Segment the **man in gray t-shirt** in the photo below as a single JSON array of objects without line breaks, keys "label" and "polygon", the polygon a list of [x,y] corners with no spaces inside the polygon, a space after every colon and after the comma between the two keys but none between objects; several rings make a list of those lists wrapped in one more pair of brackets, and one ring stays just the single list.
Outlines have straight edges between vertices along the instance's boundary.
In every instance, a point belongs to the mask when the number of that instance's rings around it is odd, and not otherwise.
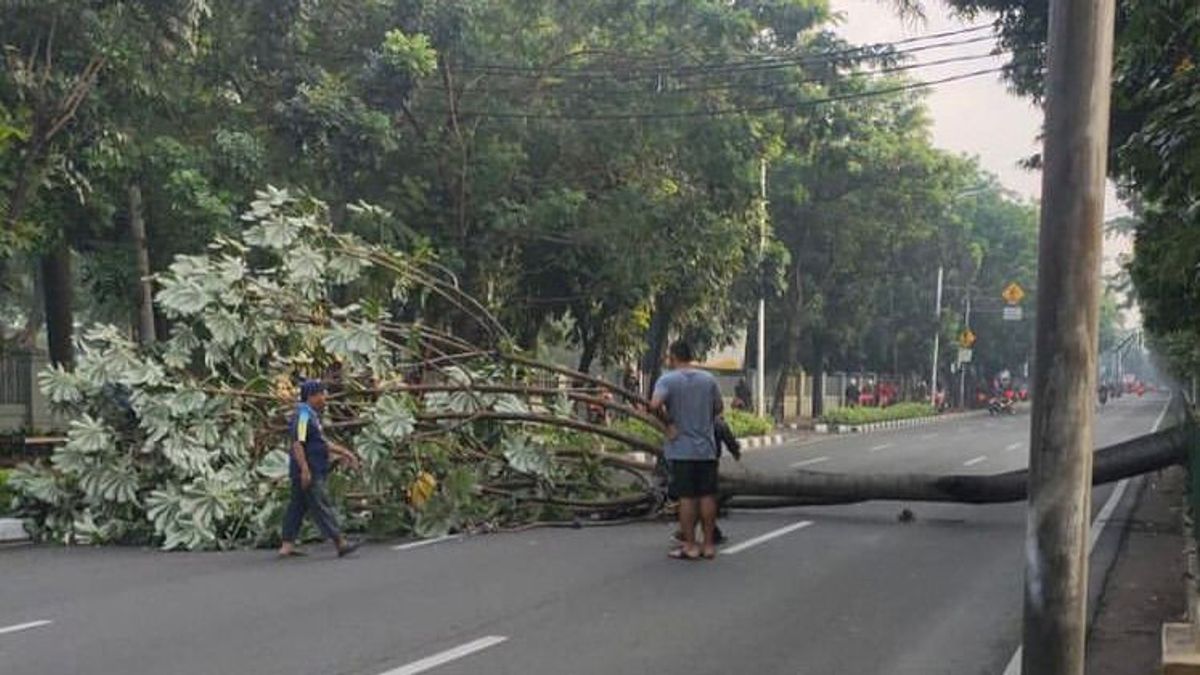
[{"label": "man in gray t-shirt", "polygon": [[[714,433],[715,420],[723,411],[723,404],[716,380],[711,374],[695,368],[692,347],[682,339],[670,345],[668,357],[669,372],[662,376],[655,385],[650,409],[664,418],[668,425],[668,438],[664,450],[672,492],[679,500],[679,520],[684,545],[671,553],[672,557],[683,559],[710,558],[715,556],[715,529],[717,513],[718,456]],[[698,547],[694,537],[698,516],[704,533],[703,548]]]}]

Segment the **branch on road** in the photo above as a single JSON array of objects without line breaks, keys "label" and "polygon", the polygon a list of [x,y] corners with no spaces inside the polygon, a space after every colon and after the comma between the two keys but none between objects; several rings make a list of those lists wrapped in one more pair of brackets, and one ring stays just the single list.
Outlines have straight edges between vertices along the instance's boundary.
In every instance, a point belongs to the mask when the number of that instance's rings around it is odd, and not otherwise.
[{"label": "branch on road", "polygon": [[[724,471],[721,476],[722,494],[730,498],[727,503],[733,507],[772,508],[803,505],[844,504],[875,500],[882,500],[984,504],[1023,501],[1027,496],[1028,470],[1019,470],[992,475],[874,474],[848,474],[801,471],[789,475],[769,476],[747,472]],[[1103,484],[1165,468],[1185,461],[1194,434],[1189,426],[1180,426],[1105,447],[1095,453],[1093,465],[1093,484]]]}]

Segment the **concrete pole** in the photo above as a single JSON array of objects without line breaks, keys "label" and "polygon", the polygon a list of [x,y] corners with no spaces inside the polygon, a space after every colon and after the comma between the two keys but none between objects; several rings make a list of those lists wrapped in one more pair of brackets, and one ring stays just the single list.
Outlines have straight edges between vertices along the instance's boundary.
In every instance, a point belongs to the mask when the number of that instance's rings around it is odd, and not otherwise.
[{"label": "concrete pole", "polygon": [[1083,675],[1084,669],[1094,407],[1101,277],[1102,231],[1108,138],[1115,0],[1050,0],[1043,184],[1039,246],[1039,267],[1031,439],[1025,585],[1022,675]]},{"label": "concrete pole", "polygon": [[[766,316],[765,289],[760,288],[760,295],[758,307],[756,382],[755,402],[756,406],[756,413],[761,417],[766,415],[765,394],[766,386],[765,382]],[[760,260],[764,257],[767,235],[767,185],[766,180],[767,168],[766,159],[760,161],[760,239],[759,246]]]},{"label": "concrete pole", "polygon": [[937,323],[935,329],[933,345],[933,354],[931,370],[930,401],[932,405],[936,406],[937,398],[938,372],[940,345],[940,336],[943,288],[944,266],[939,266],[937,274],[935,310],[935,319]]}]

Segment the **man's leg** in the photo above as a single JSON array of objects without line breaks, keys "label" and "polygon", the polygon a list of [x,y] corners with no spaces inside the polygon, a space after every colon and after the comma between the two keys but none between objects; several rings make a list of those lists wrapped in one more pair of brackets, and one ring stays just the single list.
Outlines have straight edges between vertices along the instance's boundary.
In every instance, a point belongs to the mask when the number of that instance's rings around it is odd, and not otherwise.
[{"label": "man's leg", "polygon": [[693,557],[697,552],[697,547],[695,539],[695,535],[699,505],[697,499],[693,497],[681,497],[679,501],[679,521],[684,553]]},{"label": "man's leg", "polygon": [[303,518],[308,508],[307,496],[297,480],[292,480],[289,502],[284,516],[282,530],[282,543],[279,552],[282,556],[292,555],[295,550],[295,543],[301,529]]},{"label": "man's leg", "polygon": [[342,536],[338,527],[336,517],[329,502],[323,478],[315,477],[306,493],[308,505],[314,522],[324,537],[339,544],[342,540]]},{"label": "man's leg", "polygon": [[314,521],[319,529],[326,538],[333,541],[340,556],[350,553],[358,548],[358,544],[349,542],[340,531],[337,520],[326,491],[324,478],[315,477],[308,491],[309,505]]},{"label": "man's leg", "polygon": [[702,554],[707,558],[715,557],[716,551],[716,522],[718,514],[718,507],[717,496],[719,489],[719,461],[701,462],[697,468],[696,486],[699,499],[699,508],[701,524],[703,531],[704,542]]},{"label": "man's leg", "polygon": [[718,509],[716,495],[708,495],[699,498],[699,511],[704,540],[703,553],[706,557],[714,557],[716,550],[716,524]]}]

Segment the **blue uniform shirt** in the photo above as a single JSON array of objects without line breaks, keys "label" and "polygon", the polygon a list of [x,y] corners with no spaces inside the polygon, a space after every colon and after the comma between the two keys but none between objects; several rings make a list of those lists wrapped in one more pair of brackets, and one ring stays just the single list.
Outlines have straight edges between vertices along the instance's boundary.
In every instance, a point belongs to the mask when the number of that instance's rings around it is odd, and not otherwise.
[{"label": "blue uniform shirt", "polygon": [[[289,423],[289,435],[293,445],[296,441],[303,443],[308,465],[313,476],[318,478],[327,475],[329,463],[328,446],[324,439],[318,411],[304,401],[297,405],[296,411]],[[296,479],[299,475],[299,466],[289,448],[290,474]]]}]

